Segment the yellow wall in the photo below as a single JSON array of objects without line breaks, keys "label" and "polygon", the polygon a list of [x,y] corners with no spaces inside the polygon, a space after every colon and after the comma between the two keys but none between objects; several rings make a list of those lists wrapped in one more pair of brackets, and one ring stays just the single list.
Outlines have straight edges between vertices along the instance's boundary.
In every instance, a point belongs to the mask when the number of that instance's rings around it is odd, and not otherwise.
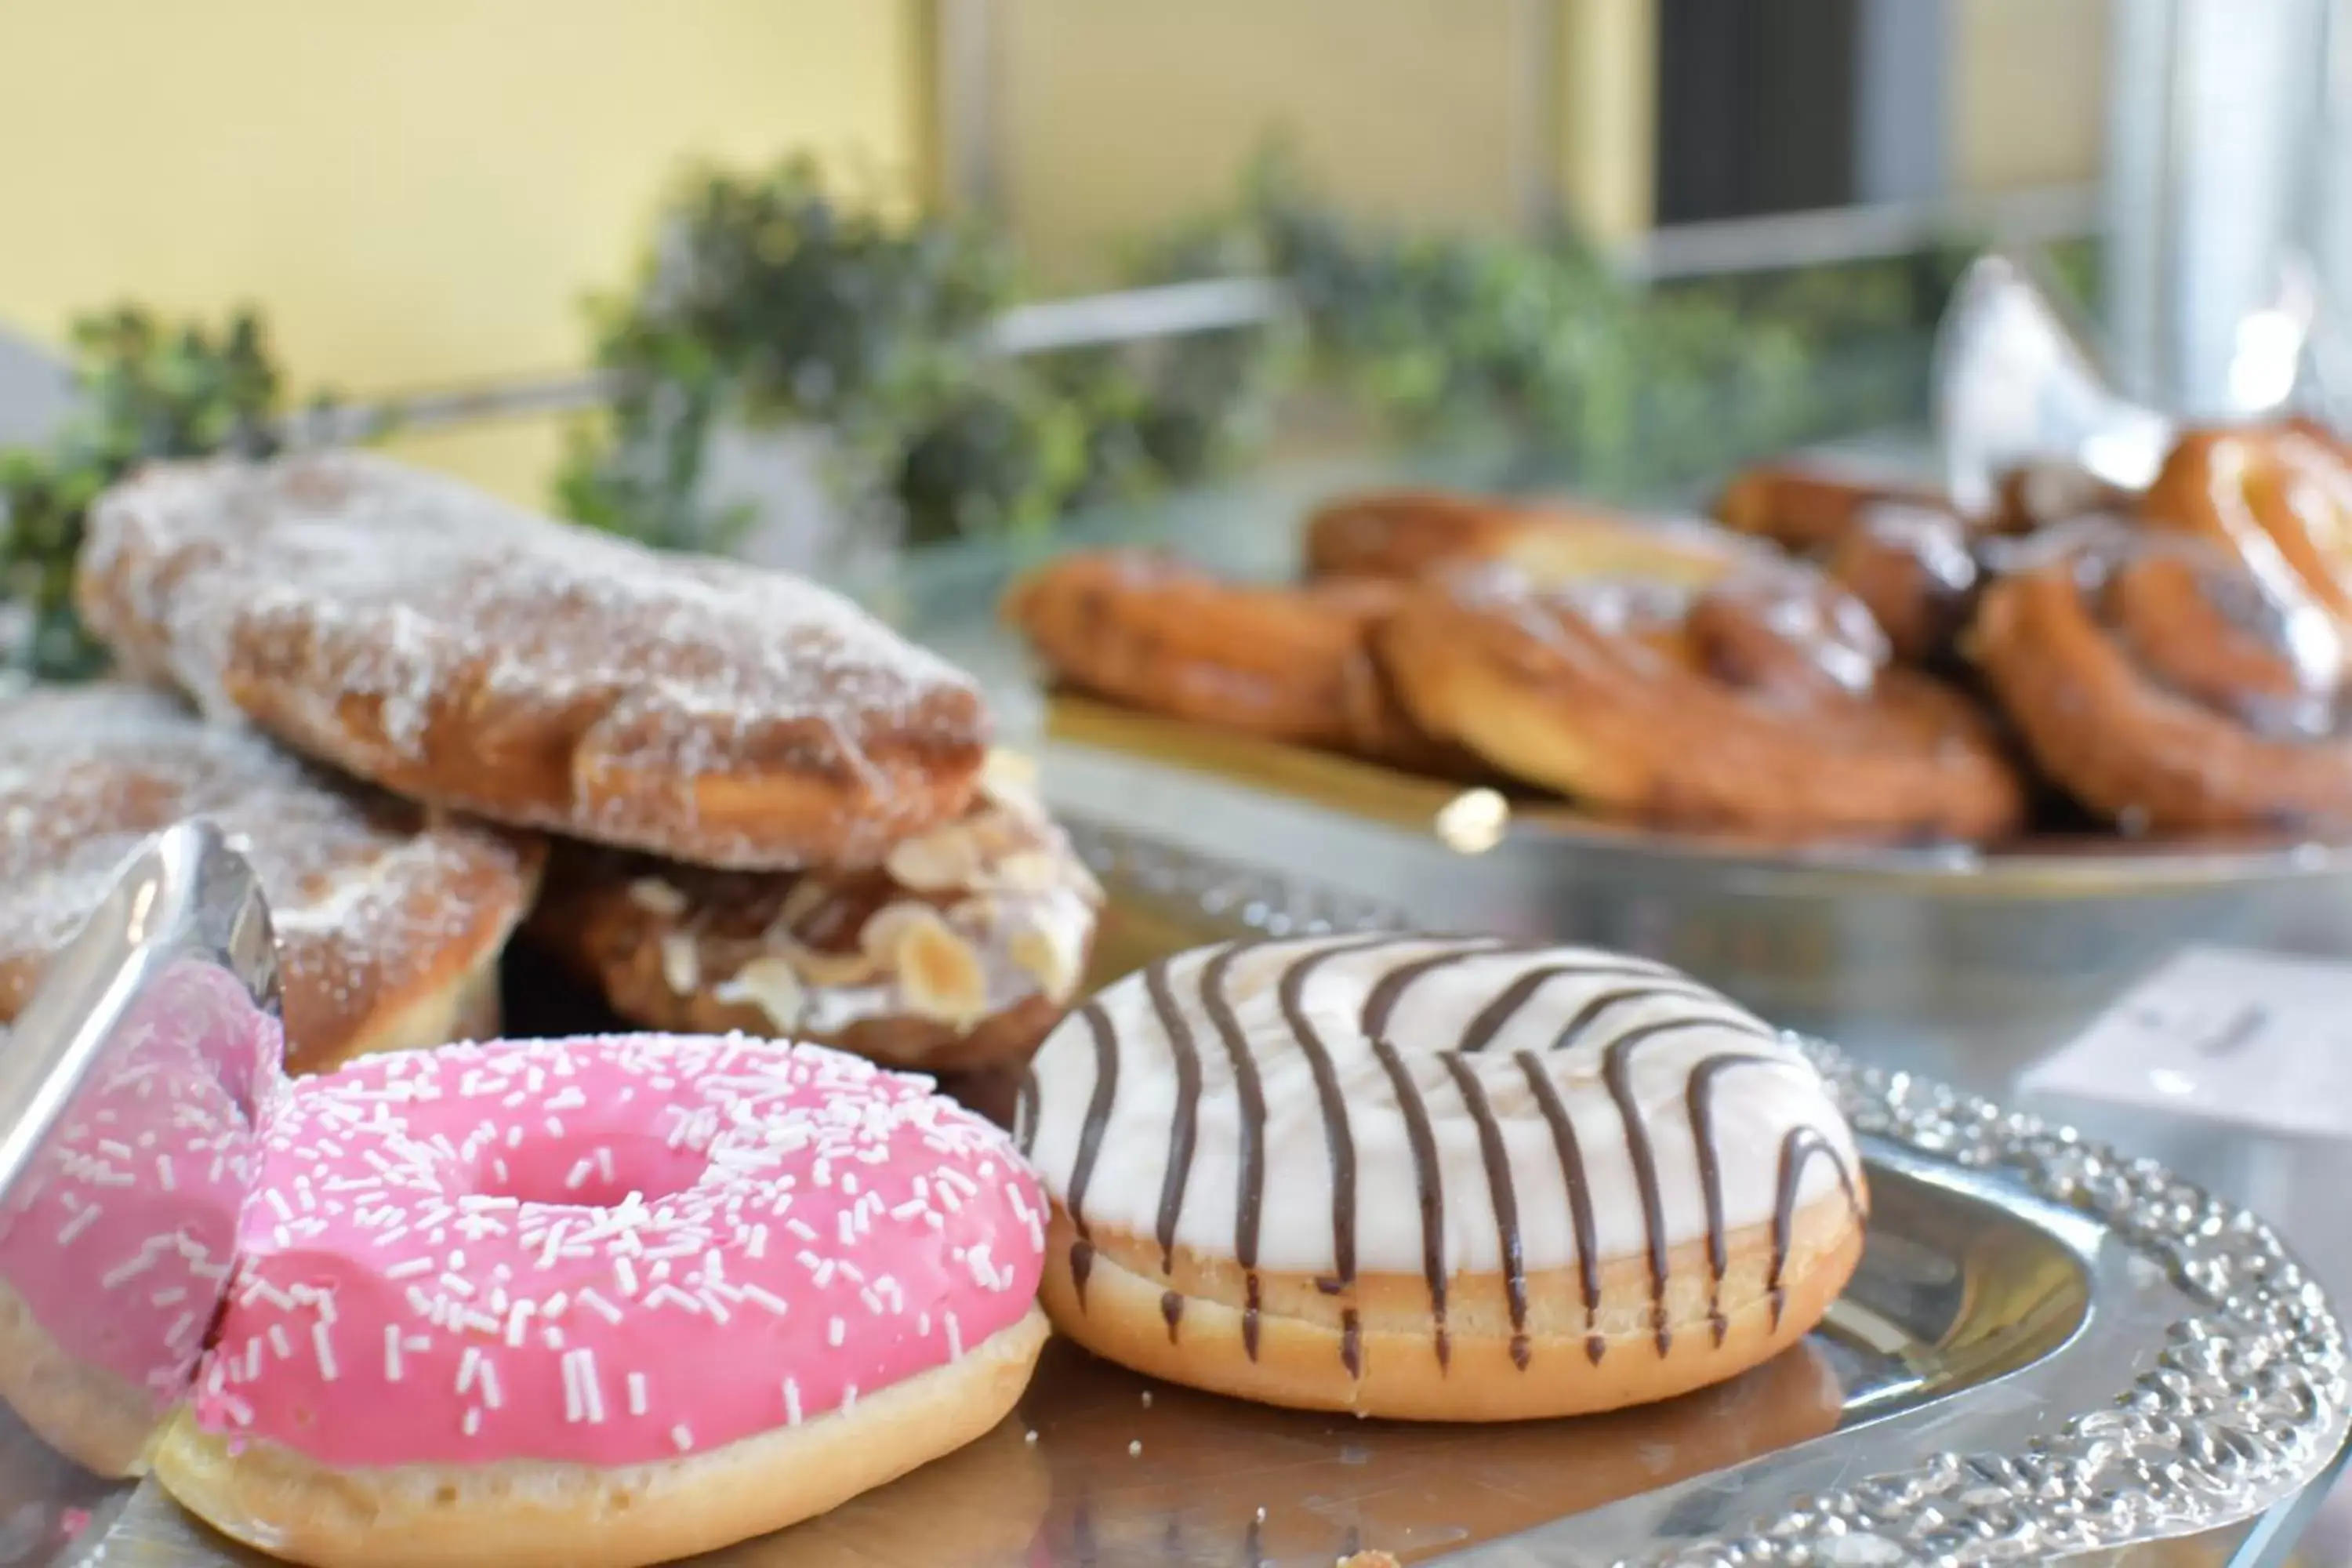
[{"label": "yellow wall", "polygon": [[[692,154],[757,163],[802,146],[909,174],[919,159],[919,13],[910,0],[0,0],[0,321],[53,340],[78,310],[129,296],[172,311],[214,312],[244,300],[265,307],[297,385],[370,392],[560,369],[578,363],[586,342],[581,298],[625,279],[664,181]],[[415,452],[530,500],[541,498],[556,432],[544,425],[415,438]]]},{"label": "yellow wall", "polygon": [[1561,207],[1584,233],[1606,243],[1636,237],[1650,229],[1654,216],[1658,14],[1656,0],[1561,0],[1559,34],[1561,79],[1559,92]]},{"label": "yellow wall", "polygon": [[1954,0],[1946,12],[1951,71],[1948,121],[1951,184],[1957,190],[1975,192],[2047,184],[2090,183],[2099,177],[2104,137],[2109,21],[2108,0]]},{"label": "yellow wall", "polygon": [[1082,276],[1117,247],[1233,198],[1240,174],[1271,132],[1283,134],[1326,188],[1360,210],[1423,221],[1507,226],[1520,216],[1513,166],[1516,102],[1526,79],[1512,0],[1204,0],[1154,4],[1076,0],[995,0],[997,152],[1005,208],[1024,246],[1061,276]]}]

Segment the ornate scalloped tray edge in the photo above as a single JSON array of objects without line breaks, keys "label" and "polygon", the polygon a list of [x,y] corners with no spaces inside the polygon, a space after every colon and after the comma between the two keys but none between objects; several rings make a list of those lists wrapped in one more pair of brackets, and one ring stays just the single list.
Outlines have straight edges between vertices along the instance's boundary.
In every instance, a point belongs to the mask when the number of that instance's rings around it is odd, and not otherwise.
[{"label": "ornate scalloped tray edge", "polygon": [[[1932,1452],[1903,1468],[1799,1497],[1776,1512],[1622,1561],[1688,1568],[1738,1564],[1983,1564],[2032,1563],[2235,1525],[2294,1496],[2334,1461],[2347,1440],[2348,1382],[2345,1331],[2321,1289],[2265,1223],[2148,1162],[2129,1157],[2058,1126],[1911,1076],[1861,1066],[1827,1044],[1806,1042],[1860,1133],[1936,1163],[2000,1173],[2039,1199],[2096,1222],[2193,1304],[2104,1407],[2075,1412],[2011,1452]],[[1072,821],[1073,837],[1108,882],[1241,928],[1285,935],[1409,928],[1401,910],[1208,858],[1105,824]],[[1548,1529],[1450,1560],[1486,1565],[1555,1562]]]}]

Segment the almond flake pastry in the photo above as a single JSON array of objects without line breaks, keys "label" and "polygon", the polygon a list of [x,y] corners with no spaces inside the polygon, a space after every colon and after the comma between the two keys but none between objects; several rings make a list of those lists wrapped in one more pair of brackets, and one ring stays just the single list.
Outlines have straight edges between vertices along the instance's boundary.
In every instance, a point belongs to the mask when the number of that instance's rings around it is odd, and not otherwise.
[{"label": "almond flake pastry", "polygon": [[1025,761],[1001,751],[991,755],[975,805],[958,821],[897,845],[880,868],[770,875],[721,872],[576,846],[558,847],[551,869],[551,889],[529,925],[529,937],[597,987],[615,1012],[635,1024],[661,1030],[755,1033],[832,1044],[892,1065],[952,1071],[1025,1060],[1073,1001],[1087,970],[1103,892],[1042,805]]},{"label": "almond flake pastry", "polygon": [[178,685],[211,714],[238,713],[289,747],[414,799],[614,846],[742,870],[877,863],[898,839],[952,822],[968,805],[987,747],[989,715],[972,680],[823,587],[738,563],[654,551],[522,511],[463,485],[373,457],[335,452],[257,463],[215,461],[152,465],[93,506],[76,588],[85,621],[131,673]]}]

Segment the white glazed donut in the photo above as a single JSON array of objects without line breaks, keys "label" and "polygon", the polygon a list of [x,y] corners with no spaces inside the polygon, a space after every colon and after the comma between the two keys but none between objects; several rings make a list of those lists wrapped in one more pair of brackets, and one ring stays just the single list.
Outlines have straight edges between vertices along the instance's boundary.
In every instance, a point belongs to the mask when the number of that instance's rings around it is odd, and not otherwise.
[{"label": "white glazed donut", "polygon": [[1001,1132],[912,1079],[831,1050],[751,1038],[636,1036],[499,1043],[377,1056],[296,1085],[268,1132],[260,1198],[246,1209],[239,1271],[192,1406],[160,1444],[153,1470],[173,1497],[224,1532],[279,1556],[310,1564],[583,1568],[666,1561],[765,1533],[821,1511],[972,1440],[1005,1415],[1025,1385],[1046,1330],[1033,1300],[1045,1237],[1045,1199]]},{"label": "white glazed donut", "polygon": [[1817,1072],[1794,1045],[1727,999],[1664,965],[1583,949],[1515,946],[1495,940],[1383,936],[1241,942],[1197,950],[1150,966],[1084,1005],[1048,1039],[1024,1086],[1017,1133],[1055,1199],[1042,1296],[1058,1328],[1101,1355],[1169,1380],[1279,1405],[1424,1419],[1494,1420],[1574,1414],[1662,1399],[1731,1376],[1800,1339],[1819,1320],[1858,1263],[1867,1194],[1853,1139]]}]

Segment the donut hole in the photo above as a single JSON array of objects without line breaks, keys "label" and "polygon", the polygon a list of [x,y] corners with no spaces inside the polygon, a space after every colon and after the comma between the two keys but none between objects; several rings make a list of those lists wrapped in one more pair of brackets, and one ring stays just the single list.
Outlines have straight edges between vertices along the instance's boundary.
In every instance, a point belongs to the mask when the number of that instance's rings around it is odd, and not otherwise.
[{"label": "donut hole", "polygon": [[646,1202],[657,1201],[694,1186],[708,1168],[708,1153],[694,1147],[677,1147],[652,1131],[616,1131],[598,1136],[538,1136],[499,1151],[478,1174],[475,1186],[480,1195],[515,1199],[525,1204],[598,1209],[619,1207],[633,1194]]}]

